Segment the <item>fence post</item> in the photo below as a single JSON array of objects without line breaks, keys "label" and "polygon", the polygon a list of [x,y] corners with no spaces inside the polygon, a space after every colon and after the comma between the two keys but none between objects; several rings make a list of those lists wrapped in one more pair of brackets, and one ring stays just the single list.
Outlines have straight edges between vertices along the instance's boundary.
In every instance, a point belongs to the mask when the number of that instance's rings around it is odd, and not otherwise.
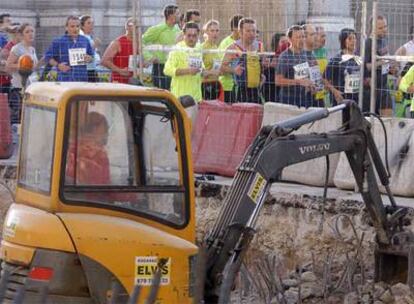
[{"label": "fence post", "polygon": [[365,0],[363,1],[362,2],[361,23],[360,49],[360,56],[362,61],[360,69],[360,77],[359,98],[358,96],[360,110],[361,109],[363,108],[364,88],[364,81],[365,55],[366,57],[365,51],[367,35],[366,31],[367,17],[367,1]]},{"label": "fence post", "polygon": [[143,84],[143,78],[144,58],[143,50],[142,35],[142,25],[143,27],[142,18],[142,11],[141,0],[136,0],[137,2],[136,12],[137,16],[138,26],[138,44],[140,57],[139,62],[139,74],[138,76],[140,80],[141,84]]},{"label": "fence post", "polygon": [[375,113],[376,101],[376,96],[377,74],[377,35],[376,30],[377,24],[378,8],[378,4],[377,0],[373,0],[372,21],[372,30],[371,37],[372,41],[371,58],[371,70],[370,101],[370,112]]},{"label": "fence post", "polygon": [[133,56],[132,60],[133,66],[133,76],[135,80],[137,77],[137,28],[138,24],[137,19],[137,5],[136,1],[138,0],[133,0],[132,3],[133,8],[132,6],[133,14],[132,12],[133,20]]}]

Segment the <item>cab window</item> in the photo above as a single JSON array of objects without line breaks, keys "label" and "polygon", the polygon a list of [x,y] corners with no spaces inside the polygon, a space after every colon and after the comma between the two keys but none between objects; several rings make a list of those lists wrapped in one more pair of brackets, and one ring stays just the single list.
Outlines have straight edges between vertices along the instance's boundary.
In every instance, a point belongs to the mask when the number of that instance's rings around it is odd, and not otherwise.
[{"label": "cab window", "polygon": [[20,157],[19,180],[19,185],[30,190],[42,193],[49,194],[51,187],[51,181],[53,157],[56,119],[56,111],[47,108],[37,107],[29,105],[25,107],[24,116]]},{"label": "cab window", "polygon": [[136,213],[157,220],[180,226],[186,222],[187,212],[187,200],[181,164],[185,163],[180,149],[185,143],[176,142],[177,135],[175,125],[177,121],[173,111],[162,101],[81,100],[72,102],[69,108],[65,155],[65,163],[63,199],[66,203],[89,205],[102,208],[114,208],[122,211]]}]

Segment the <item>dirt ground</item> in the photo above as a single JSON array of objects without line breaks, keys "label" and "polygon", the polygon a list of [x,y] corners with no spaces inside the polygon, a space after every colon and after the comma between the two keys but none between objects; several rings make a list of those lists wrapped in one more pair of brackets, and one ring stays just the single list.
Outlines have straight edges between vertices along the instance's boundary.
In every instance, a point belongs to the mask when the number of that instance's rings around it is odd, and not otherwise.
[{"label": "dirt ground", "polygon": [[[389,303],[414,304],[414,299],[407,285],[374,283],[374,263],[375,231],[369,223],[363,206],[351,203],[346,209],[336,210],[332,206],[323,214],[312,198],[301,199],[300,203],[270,199],[262,210],[257,227],[257,233],[251,245],[232,298],[232,303],[268,303],[272,304],[317,303],[338,303],[355,304],[364,303],[385,304]],[[213,195],[205,196],[199,192],[196,202],[197,230],[197,237],[200,241],[211,228],[219,213],[224,194],[217,190]],[[2,225],[8,208],[13,200],[7,186],[12,192],[15,186],[13,179],[7,179],[7,185],[0,185],[0,224]]]},{"label": "dirt ground", "polygon": [[[257,231],[245,260],[245,266],[239,277],[238,284],[231,303],[270,303],[275,304],[314,303],[342,303],[351,304],[374,303],[414,303],[414,298],[407,285],[394,282],[388,284],[374,283],[374,268],[375,232],[363,205],[351,201],[346,207],[336,206],[334,201],[330,201],[325,211],[321,212],[317,199],[310,197],[301,197],[296,200],[270,199],[262,210],[257,226]],[[224,194],[216,188],[211,196],[197,198],[197,234],[199,241],[210,230],[219,213]],[[411,225],[406,229],[414,229]],[[412,222],[414,216],[409,216]]]}]

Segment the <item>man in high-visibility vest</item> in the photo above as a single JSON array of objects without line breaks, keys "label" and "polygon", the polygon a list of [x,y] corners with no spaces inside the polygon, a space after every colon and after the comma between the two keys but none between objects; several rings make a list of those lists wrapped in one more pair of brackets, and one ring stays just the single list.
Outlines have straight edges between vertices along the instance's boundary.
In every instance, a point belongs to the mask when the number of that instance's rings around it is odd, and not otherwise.
[{"label": "man in high-visibility vest", "polygon": [[172,78],[171,85],[171,92],[178,98],[185,95],[189,95],[193,97],[196,102],[200,102],[202,99],[201,87],[202,73],[203,72],[203,76],[209,74],[209,71],[203,71],[203,64],[201,50],[197,43],[200,31],[198,24],[191,22],[185,24],[183,31],[184,33],[184,40],[180,42],[176,45],[176,50],[170,52],[164,68],[164,73]]},{"label": "man in high-visibility vest", "polygon": [[[408,71],[402,78],[399,85],[399,90],[408,95],[407,101],[411,96],[411,105],[409,102],[406,102],[407,107],[410,104],[410,108],[409,110],[411,118],[414,118],[414,105],[412,97],[414,93],[414,66],[411,66],[411,67]],[[403,114],[398,115],[404,117],[405,112],[406,112],[404,107],[402,110]]]},{"label": "man in high-visibility vest", "polygon": [[[177,5],[167,5],[164,9],[164,13],[165,21],[149,28],[142,37],[143,44],[146,45],[157,44],[155,45],[171,46],[176,43],[176,39],[180,32],[178,25],[180,13]],[[170,86],[171,78],[167,76],[163,72],[168,53],[163,51],[157,51],[153,52],[145,52],[144,54],[145,58],[153,63],[152,74],[153,84],[157,87],[169,90]]]}]

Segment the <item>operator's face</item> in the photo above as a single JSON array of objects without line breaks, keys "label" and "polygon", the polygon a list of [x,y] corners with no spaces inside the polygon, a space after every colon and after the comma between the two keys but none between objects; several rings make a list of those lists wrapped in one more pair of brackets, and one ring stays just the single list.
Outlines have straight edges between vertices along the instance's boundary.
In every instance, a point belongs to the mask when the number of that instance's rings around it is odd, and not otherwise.
[{"label": "operator's face", "polygon": [[105,124],[101,124],[95,128],[93,134],[95,139],[97,143],[103,146],[104,146],[107,144],[108,140],[108,132],[107,127]]},{"label": "operator's face", "polygon": [[187,29],[184,35],[184,39],[187,46],[190,47],[195,47],[196,44],[198,40],[199,33],[200,32],[196,29],[188,28],[190,29]]},{"label": "operator's face", "polygon": [[256,33],[257,31],[256,24],[246,23],[243,26],[240,31],[242,40],[246,42],[249,45],[253,43],[256,38]]},{"label": "operator's face", "polygon": [[79,35],[80,25],[80,21],[75,19],[70,19],[67,24],[66,26],[66,30],[69,36],[77,36]]}]

